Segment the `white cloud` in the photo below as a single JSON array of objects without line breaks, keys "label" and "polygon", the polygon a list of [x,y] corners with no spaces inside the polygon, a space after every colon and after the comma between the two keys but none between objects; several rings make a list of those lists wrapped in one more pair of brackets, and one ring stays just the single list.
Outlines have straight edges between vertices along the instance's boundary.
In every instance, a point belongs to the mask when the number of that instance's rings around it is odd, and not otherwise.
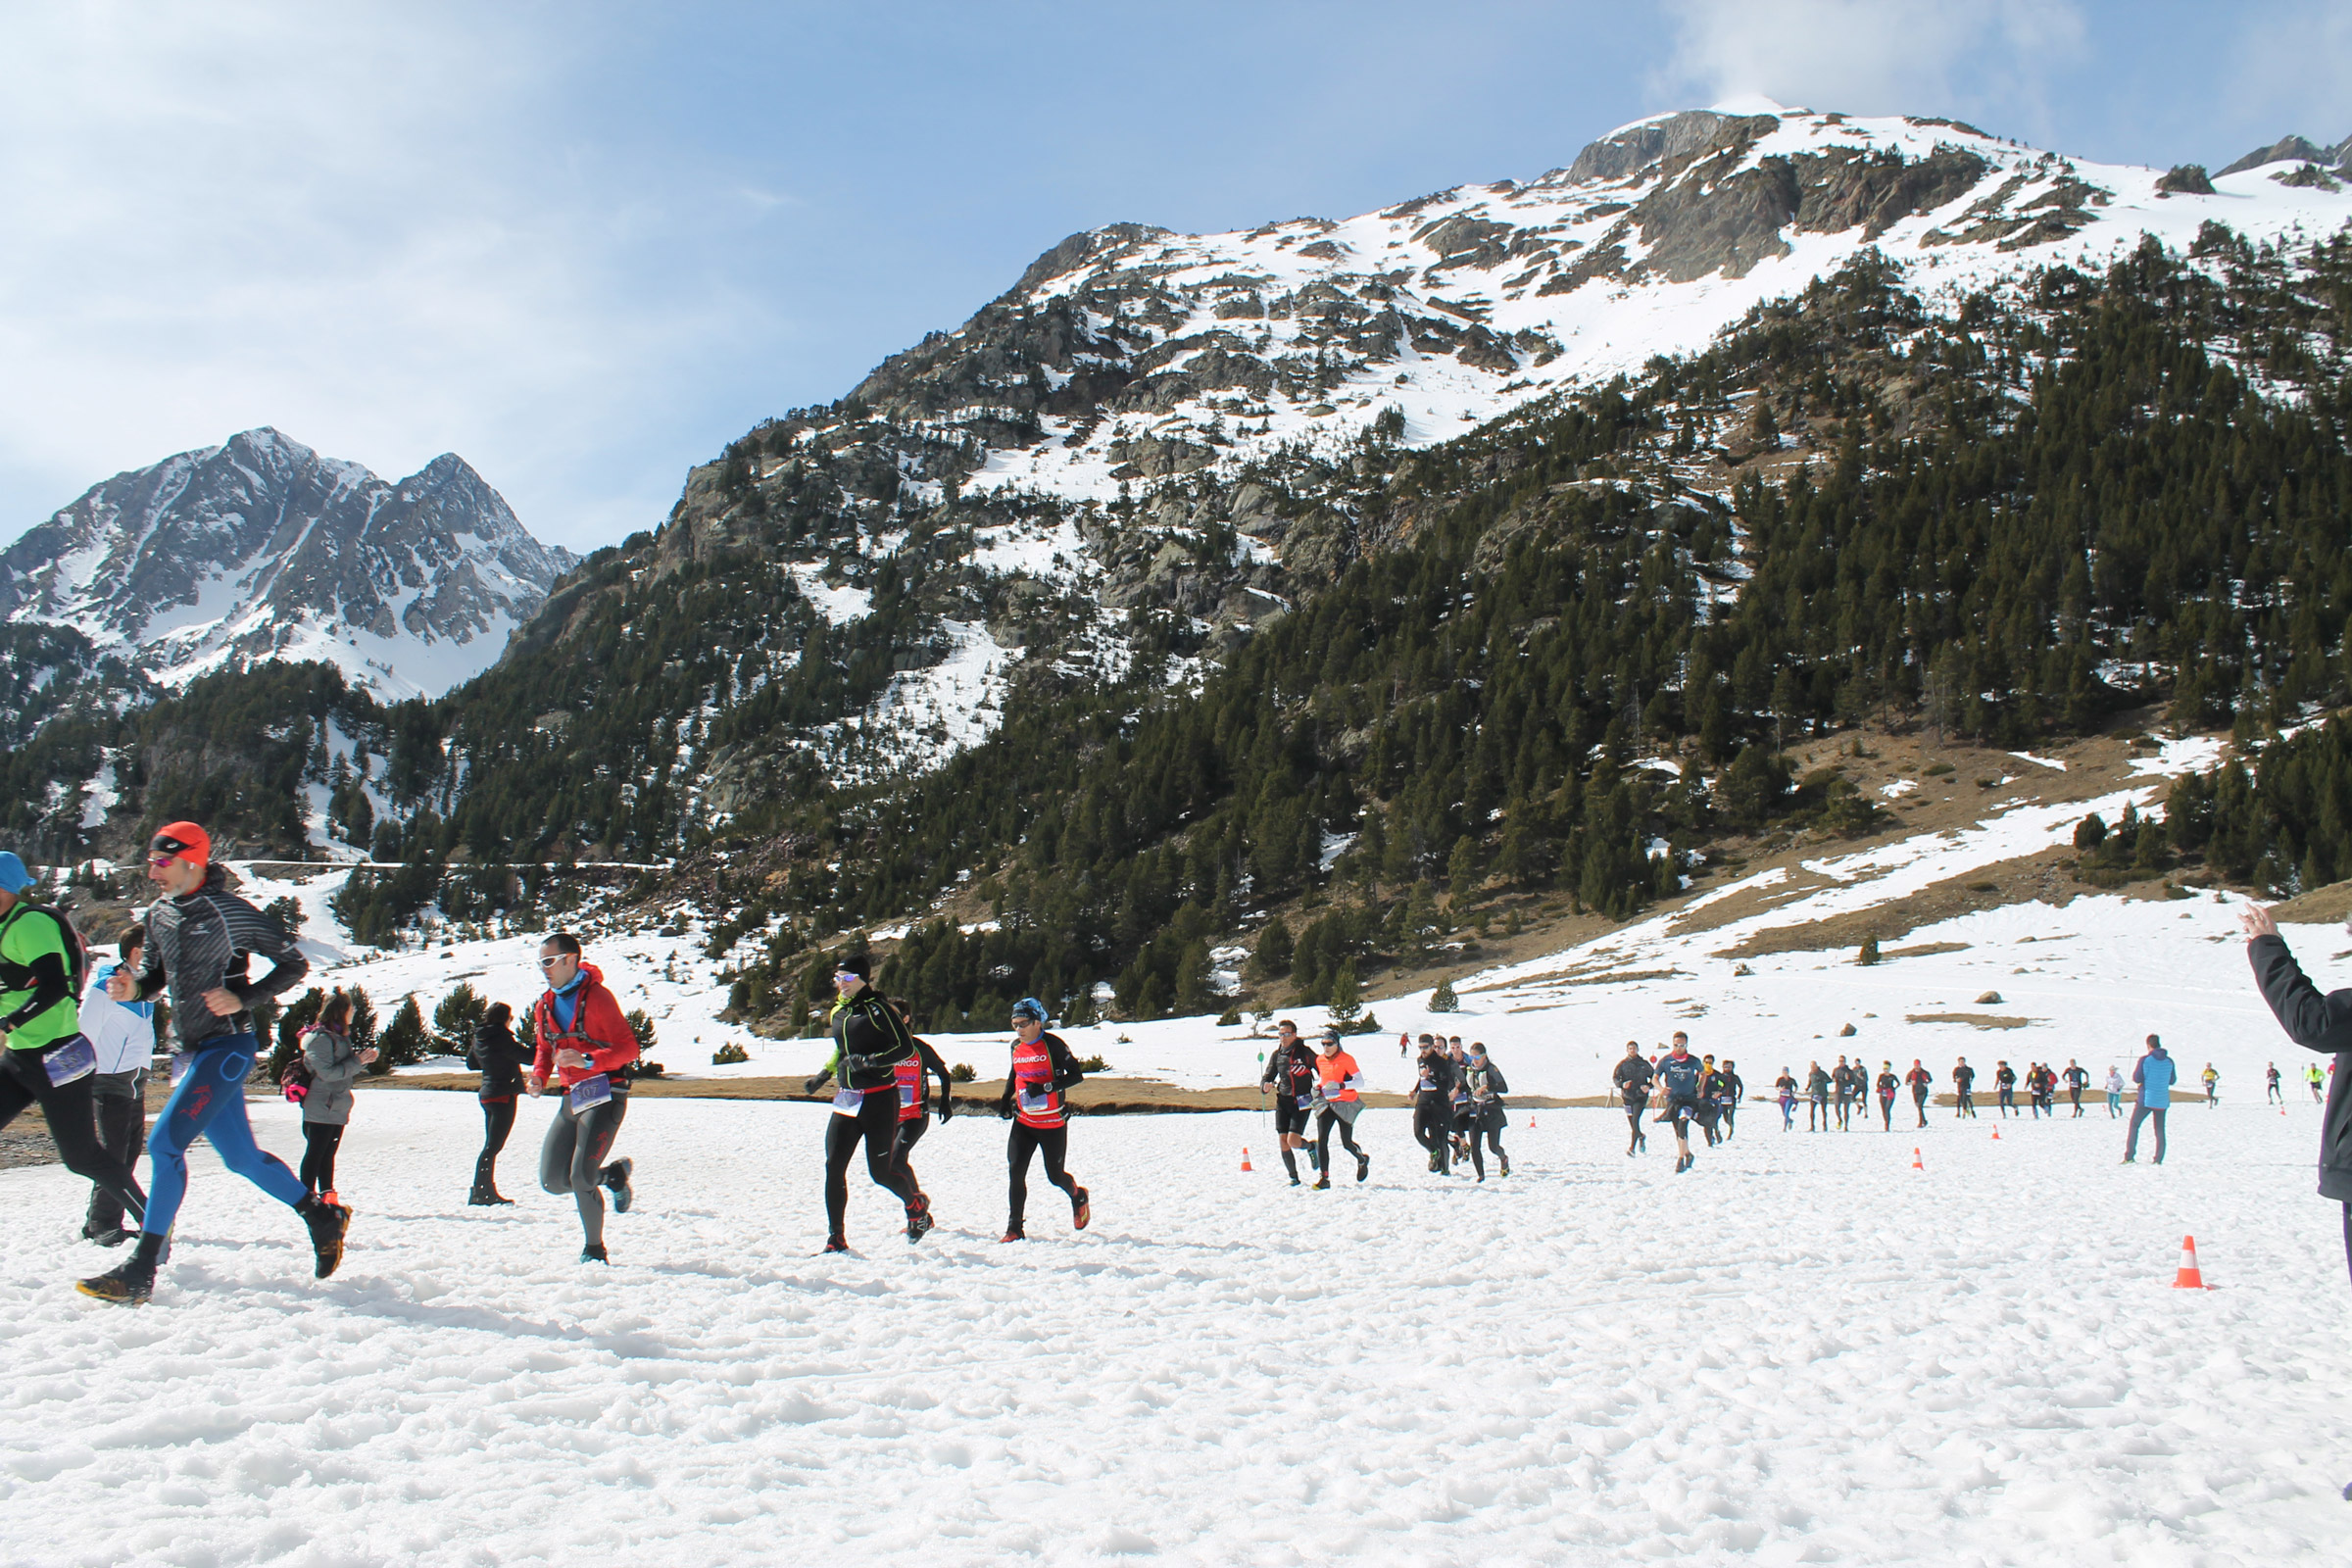
[{"label": "white cloud", "polygon": [[1934,0],[1668,0],[1675,36],[1673,54],[1655,84],[1663,97],[1685,100],[1694,90],[1711,103],[1758,94],[1793,107],[1863,114],[1967,115],[2026,121],[1983,126],[1997,133],[2034,135],[2046,124],[2045,90],[2049,75],[2079,53],[2085,33],[2082,13],[2066,0],[1986,0],[1965,5]]},{"label": "white cloud", "polygon": [[261,422],[398,478],[447,449],[470,459],[545,538],[595,543],[660,519],[681,473],[668,466],[655,494],[628,494],[644,466],[616,460],[601,485],[594,457],[672,403],[696,357],[720,356],[758,307],[715,286],[686,295],[649,259],[671,245],[708,193],[665,187],[598,149],[591,126],[564,123],[553,82],[564,67],[559,28],[510,26],[501,8],[89,4],[14,9],[0,68],[0,536],[11,536],[102,476]]}]

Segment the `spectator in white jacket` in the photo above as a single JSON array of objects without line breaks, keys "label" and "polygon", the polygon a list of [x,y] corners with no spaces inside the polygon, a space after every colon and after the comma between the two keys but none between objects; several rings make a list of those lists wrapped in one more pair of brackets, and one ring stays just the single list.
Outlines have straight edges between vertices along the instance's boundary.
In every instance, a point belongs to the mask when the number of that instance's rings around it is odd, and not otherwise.
[{"label": "spectator in white jacket", "polygon": [[[105,986],[120,967],[135,972],[142,956],[144,931],[134,924],[120,943],[121,964],[106,964],[92,973],[78,1010],[78,1027],[94,1048],[96,1058],[93,1089],[97,1140],[109,1157],[133,1167],[146,1149],[145,1084],[155,1048],[155,1003],[143,1001],[124,1003],[109,999]],[[94,1184],[82,1236],[112,1248],[129,1239],[120,1199]]]}]

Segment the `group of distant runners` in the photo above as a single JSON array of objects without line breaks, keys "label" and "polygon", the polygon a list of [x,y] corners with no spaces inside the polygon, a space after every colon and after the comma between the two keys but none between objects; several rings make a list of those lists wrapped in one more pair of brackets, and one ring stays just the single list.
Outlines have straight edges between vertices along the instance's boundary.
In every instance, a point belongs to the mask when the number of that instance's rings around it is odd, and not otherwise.
[{"label": "group of distant runners", "polygon": [[[1638,1041],[1630,1041],[1611,1077],[1628,1121],[1627,1157],[1638,1157],[1648,1147],[1644,1124],[1672,1124],[1677,1144],[1677,1175],[1695,1165],[1689,1130],[1695,1125],[1710,1148],[1733,1137],[1745,1086],[1733,1059],[1690,1054],[1687,1033],[1676,1031],[1667,1050],[1645,1055]],[[1897,1096],[1908,1089],[1920,1128],[1926,1128],[1935,1076],[1918,1057],[1899,1078],[1890,1059],[1873,1077],[1865,1062],[1840,1055],[1830,1068],[1813,1059],[1802,1081],[1785,1066],[1772,1086],[1786,1132],[1793,1131],[1798,1102],[1806,1104],[1808,1131],[1851,1130],[1857,1120],[1866,1125],[1872,1092],[1876,1092],[1883,1129],[1890,1132]],[[2151,1034],[2131,1077],[2135,1102],[2130,1115],[2124,1163],[2135,1163],[2141,1125],[2154,1124],[2154,1163],[2162,1164],[2166,1153],[2166,1119],[2179,1070],[2158,1036]],[[2072,1057],[2065,1069],[2031,1061],[2023,1079],[2032,1118],[2056,1117],[2056,1097],[2063,1086],[2077,1119],[2086,1114],[2082,1100],[2091,1074]],[[1951,1072],[1955,1119],[1977,1117],[1974,1090],[1978,1073],[1962,1056]],[[2004,1117],[2017,1115],[2018,1072],[2003,1058],[1992,1072],[1998,1108]],[[2111,1119],[2124,1117],[2125,1077],[2112,1063],[2103,1084]],[[2219,1072],[2209,1061],[2200,1075],[2208,1106],[2218,1102]],[[2315,1102],[2322,1098],[2325,1076],[2315,1062],[2306,1074]],[[2267,1072],[2271,1101],[2283,1103],[2275,1062]]]},{"label": "group of distant runners", "polygon": [[[201,1137],[237,1172],[291,1208],[307,1228],[319,1280],[340,1266],[352,1213],[334,1192],[334,1158],[353,1079],[371,1054],[335,1045],[349,1014],[331,997],[306,1037],[330,1036],[327,1048],[306,1051],[306,1152],[300,1175],[254,1142],[244,1091],[262,1050],[252,1009],[301,982],[309,966],[280,921],[230,890],[201,825],[169,823],[150,840],[146,873],[161,895],[120,949],[122,961],[92,977],[86,947],[65,912],[29,901],[35,881],[17,856],[0,851],[0,1125],[37,1103],[64,1163],[94,1189],[82,1235],[106,1247],[136,1242],[126,1260],[77,1286],[96,1299],[135,1305],[150,1298],[187,1185],[187,1150]],[[499,1204],[494,1162],[513,1125],[516,1094],[562,1096],[540,1151],[541,1187],[576,1200],[586,1262],[606,1262],[605,1216],[633,1206],[633,1159],[612,1157],[640,1047],[614,996],[568,932],[543,942],[530,1046],[515,1041],[504,1005],[492,1009],[477,1040],[486,1137],[468,1201]],[[904,1204],[907,1242],[919,1242],[936,1222],[910,1157],[931,1120],[930,1080],[938,1080],[941,1122],[955,1110],[949,1068],[909,1028],[906,1007],[873,990],[868,958],[838,960],[831,1061],[806,1087],[836,1086],[824,1145],[827,1251],[846,1250],[847,1169],[862,1147],[869,1176]],[[1006,1243],[1025,1239],[1027,1172],[1039,1157],[1081,1230],[1091,1222],[1091,1194],[1066,1171],[1068,1096],[1085,1075],[1040,1001],[1024,998],[1010,1008],[1010,1063],[997,1109],[1009,1120]],[[2352,990],[2321,995],[2302,974],[2264,909],[2243,914],[2259,988],[2293,1041],[2337,1059],[2303,1074],[2315,1100],[2328,1096],[2320,1191],[2343,1204],[2347,1262],[2352,1267],[2352,1105],[2337,1068],[2352,1052]],[[1280,1156],[1295,1186],[1302,1152],[1320,1190],[1331,1186],[1333,1134],[1365,1182],[1372,1158],[1354,1140],[1365,1076],[1333,1028],[1309,1047],[1285,1019],[1260,1080],[1275,1112]],[[1414,1130],[1433,1173],[1511,1171],[1502,1141],[1507,1084],[1483,1044],[1423,1034],[1414,1066]],[[1692,1124],[1710,1146],[1733,1138],[1745,1086],[1733,1059],[1693,1054],[1680,1030],[1668,1050],[1649,1057],[1632,1041],[1612,1076],[1629,1119],[1629,1157],[1646,1150],[1645,1116],[1674,1128],[1678,1174],[1693,1167]],[[1924,1129],[1934,1075],[1917,1059],[1905,1075],[1844,1058],[1774,1080],[1786,1133],[1803,1098],[1810,1130],[1849,1129],[1875,1089],[1885,1131],[1906,1086]],[[2159,1164],[2176,1066],[2155,1035],[2131,1074],[2135,1091],[2124,1159],[2133,1163],[2142,1123],[2153,1120]],[[2073,1059],[2064,1070],[2031,1061],[2022,1079],[2032,1115],[2052,1115],[2062,1086],[2080,1118],[2090,1074]],[[170,1001],[172,1092],[150,1133],[142,1098],[158,998]],[[1976,1072],[1963,1057],[1952,1070],[1956,1117],[1974,1116]],[[2013,1116],[2019,1076],[2004,1059],[1992,1073],[1999,1109]],[[2123,1115],[2124,1076],[2112,1065],[2104,1082],[2111,1118]],[[2200,1075],[2209,1106],[2218,1101],[2219,1073],[2209,1063]],[[2265,1074],[2270,1101],[2284,1102],[2275,1062]],[[146,1189],[134,1171],[142,1151],[150,1163]]]}]

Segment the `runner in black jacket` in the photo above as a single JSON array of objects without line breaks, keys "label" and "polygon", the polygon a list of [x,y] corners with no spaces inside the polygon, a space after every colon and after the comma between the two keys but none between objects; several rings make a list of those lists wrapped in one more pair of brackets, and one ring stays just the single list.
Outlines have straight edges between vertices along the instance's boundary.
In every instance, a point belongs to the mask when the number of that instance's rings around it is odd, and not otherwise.
[{"label": "runner in black jacket", "polygon": [[899,1198],[905,1208],[907,1240],[914,1243],[932,1227],[929,1206],[896,1160],[900,1103],[897,1064],[917,1055],[910,1031],[895,1009],[870,985],[870,961],[862,955],[840,959],[835,974],[837,1001],[832,1016],[835,1054],[826,1067],[807,1082],[807,1093],[817,1094],[828,1080],[839,1079],[825,1140],[826,1169],[824,1196],[829,1229],[825,1251],[846,1251],[847,1169],[862,1142],[870,1179]]},{"label": "runner in black jacket", "polygon": [[1481,1136],[1497,1158],[1499,1176],[1510,1175],[1510,1162],[1500,1138],[1507,1124],[1507,1110],[1502,1096],[1508,1092],[1507,1080],[1488,1054],[1483,1043],[1473,1043],[1468,1049],[1468,1062],[1463,1071],[1463,1081],[1468,1093],[1468,1114],[1464,1119],[1471,1160],[1478,1181],[1486,1180]]},{"label": "runner in black jacket", "polygon": [[1664,1082],[1667,1103],[1658,1120],[1673,1122],[1678,1146],[1677,1175],[1692,1167],[1695,1161],[1689,1144],[1688,1131],[1690,1122],[1701,1102],[1702,1084],[1705,1068],[1701,1059],[1689,1054],[1687,1037],[1679,1031],[1673,1036],[1672,1050],[1657,1065],[1656,1071]]},{"label": "runner in black jacket", "polygon": [[1638,1042],[1629,1040],[1625,1056],[1615,1067],[1612,1077],[1629,1120],[1629,1158],[1645,1149],[1645,1137],[1642,1131],[1642,1117],[1655,1076],[1654,1070],[1642,1055]]},{"label": "runner in black jacket", "polygon": [[2347,1263],[2352,1268],[2352,989],[2323,994],[2306,977],[2280,936],[2269,910],[2256,906],[2243,910],[2240,920],[2249,937],[2248,956],[2261,993],[2290,1039],[2307,1050],[2334,1055],[2332,1078],[2325,1110],[2319,1167],[2319,1193],[2341,1203]]},{"label": "runner in black jacket", "polygon": [[1448,1174],[1454,1117],[1451,1102],[1457,1080],[1456,1068],[1446,1051],[1434,1042],[1424,1047],[1416,1061],[1414,1136],[1428,1153],[1428,1170],[1440,1174]]}]

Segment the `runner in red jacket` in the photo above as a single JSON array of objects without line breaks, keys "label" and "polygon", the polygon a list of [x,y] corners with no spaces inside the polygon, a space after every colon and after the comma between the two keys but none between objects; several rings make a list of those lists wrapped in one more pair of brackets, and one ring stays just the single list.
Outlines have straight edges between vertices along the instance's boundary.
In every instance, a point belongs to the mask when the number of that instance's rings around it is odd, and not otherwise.
[{"label": "runner in red jacket", "polygon": [[540,1177],[544,1191],[574,1196],[583,1229],[582,1262],[608,1262],[604,1242],[605,1191],[612,1191],[613,1211],[626,1212],[633,1205],[632,1159],[605,1163],[625,1114],[628,1095],[627,1067],[639,1058],[639,1044],[600,969],[581,961],[579,942],[571,934],[558,931],[544,941],[539,961],[548,989],[534,1006],[535,1059],[525,1082],[529,1095],[539,1098],[552,1075],[565,1093],[542,1148]]}]

